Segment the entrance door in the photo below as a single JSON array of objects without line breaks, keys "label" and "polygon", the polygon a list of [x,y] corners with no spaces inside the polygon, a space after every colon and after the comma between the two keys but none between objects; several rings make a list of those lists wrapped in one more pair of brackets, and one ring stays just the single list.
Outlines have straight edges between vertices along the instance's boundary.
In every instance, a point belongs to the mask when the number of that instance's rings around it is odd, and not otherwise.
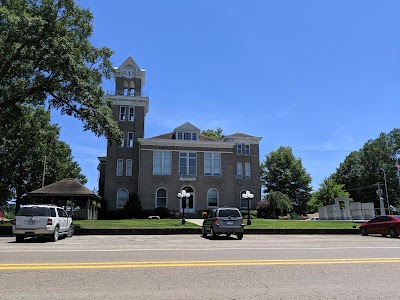
[{"label": "entrance door", "polygon": [[[192,188],[188,186],[186,186],[181,190],[184,190],[189,193],[190,193],[190,197],[186,199],[186,204],[185,213],[194,213],[195,211],[195,200],[194,202],[195,197],[194,192]],[[180,212],[182,212],[182,204],[180,207]]]}]

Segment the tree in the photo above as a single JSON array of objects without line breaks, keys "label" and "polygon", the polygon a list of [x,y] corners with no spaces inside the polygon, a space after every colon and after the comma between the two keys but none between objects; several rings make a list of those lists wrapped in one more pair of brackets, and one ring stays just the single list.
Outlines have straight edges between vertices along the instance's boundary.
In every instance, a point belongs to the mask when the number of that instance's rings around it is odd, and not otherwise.
[{"label": "tree", "polygon": [[282,216],[292,209],[293,209],[293,205],[292,204],[289,196],[278,191],[271,191],[268,195],[267,200],[269,204],[268,206],[271,211],[273,212],[273,216],[276,217],[277,215]]},{"label": "tree", "polygon": [[332,179],[338,183],[344,184],[346,189],[350,194],[354,201],[363,202],[377,200],[376,189],[377,191],[376,183],[383,183],[386,175],[388,191],[389,201],[392,205],[396,205],[400,198],[399,180],[397,176],[397,169],[395,165],[396,159],[396,150],[400,148],[400,129],[394,129],[387,134],[381,133],[377,139],[367,141],[359,151],[354,151],[350,153],[330,177]]},{"label": "tree", "polygon": [[216,130],[211,129],[203,130],[201,133],[201,134],[218,140],[222,140],[224,137],[224,135],[222,135],[222,131],[224,131],[219,127],[218,126]]},{"label": "tree", "polygon": [[83,9],[71,0],[0,0],[0,121],[12,115],[21,117],[20,104],[43,105],[46,101],[54,108],[59,109],[61,113],[76,117],[82,121],[84,130],[91,130],[97,135],[105,135],[112,141],[120,141],[120,134],[117,123],[112,119],[111,102],[106,99],[104,91],[100,86],[103,77],[110,79],[113,74],[112,64],[109,59],[112,54],[111,50],[105,47],[97,48],[90,43],[89,39],[93,31],[93,16],[88,9]]},{"label": "tree", "polygon": [[78,178],[83,184],[87,181],[85,176],[81,174],[81,170],[78,164],[73,161],[72,153],[70,147],[65,143],[58,140],[59,136],[59,126],[50,124],[50,114],[40,107],[36,108],[29,106],[20,106],[21,115],[20,118],[13,120],[9,119],[7,123],[0,124],[0,134],[1,138],[0,143],[0,175],[1,189],[8,191],[4,195],[0,202],[8,200],[12,197],[16,199],[17,210],[19,210],[22,198],[26,197],[27,193],[41,187],[43,183],[49,184],[65,178]]},{"label": "tree", "polygon": [[338,184],[333,180],[329,178],[325,178],[321,184],[318,190],[312,194],[311,199],[308,203],[309,211],[317,211],[319,207],[331,204],[334,204],[334,199],[340,197],[350,197],[350,195],[344,188],[344,184]]},{"label": "tree", "polygon": [[264,189],[263,193],[269,193],[273,191],[278,191],[289,196],[295,213],[301,214],[306,212],[306,205],[310,198],[311,186],[311,177],[303,167],[301,159],[296,159],[294,156],[290,147],[285,147],[281,146],[278,150],[274,151],[267,155],[265,161],[261,163],[261,178]]}]

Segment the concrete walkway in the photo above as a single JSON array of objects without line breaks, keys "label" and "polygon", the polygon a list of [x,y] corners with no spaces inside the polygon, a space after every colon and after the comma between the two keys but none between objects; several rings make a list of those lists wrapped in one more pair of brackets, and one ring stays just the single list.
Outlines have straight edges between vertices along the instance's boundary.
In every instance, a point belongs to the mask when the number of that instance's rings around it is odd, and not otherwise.
[{"label": "concrete walkway", "polygon": [[186,219],[186,223],[187,222],[193,223],[197,225],[202,226],[204,219]]}]

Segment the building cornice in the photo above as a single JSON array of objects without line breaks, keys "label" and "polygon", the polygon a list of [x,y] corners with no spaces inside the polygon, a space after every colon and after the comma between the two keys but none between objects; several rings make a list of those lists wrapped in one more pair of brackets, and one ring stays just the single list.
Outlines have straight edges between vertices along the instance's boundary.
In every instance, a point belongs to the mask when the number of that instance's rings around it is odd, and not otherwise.
[{"label": "building cornice", "polygon": [[232,149],[235,145],[235,143],[228,142],[214,141],[190,141],[186,140],[166,139],[157,139],[153,138],[149,139],[141,138],[137,139],[141,146],[154,146],[177,147],[183,147],[200,148],[223,149]]},{"label": "building cornice", "polygon": [[149,109],[149,97],[139,96],[120,96],[114,95],[112,96],[108,95],[108,98],[113,101],[114,105],[118,105],[135,106],[143,106],[145,109],[145,113],[147,113]]}]

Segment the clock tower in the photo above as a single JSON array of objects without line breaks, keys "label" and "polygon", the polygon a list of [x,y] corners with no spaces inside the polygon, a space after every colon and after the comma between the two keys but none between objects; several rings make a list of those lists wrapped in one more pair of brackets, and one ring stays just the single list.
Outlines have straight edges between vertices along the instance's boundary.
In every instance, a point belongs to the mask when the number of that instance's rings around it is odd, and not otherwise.
[{"label": "clock tower", "polygon": [[140,69],[132,57],[128,57],[119,67],[114,67],[115,75],[115,91],[107,91],[107,95],[113,104],[113,117],[118,123],[122,137],[120,144],[107,144],[107,157],[99,157],[100,164],[99,165],[100,176],[99,181],[99,195],[108,203],[108,210],[114,210],[123,209],[125,203],[131,194],[138,192],[139,168],[139,147],[137,139],[144,137],[144,122],[149,106],[149,97],[141,91],[145,83],[145,70]]}]

